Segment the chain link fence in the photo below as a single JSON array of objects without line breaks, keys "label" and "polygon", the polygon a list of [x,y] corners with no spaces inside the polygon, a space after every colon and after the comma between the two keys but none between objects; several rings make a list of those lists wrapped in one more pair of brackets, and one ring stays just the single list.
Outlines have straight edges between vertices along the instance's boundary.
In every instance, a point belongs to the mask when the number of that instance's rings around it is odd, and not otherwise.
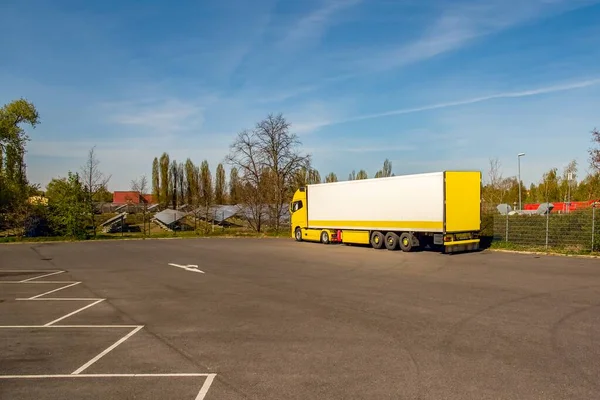
[{"label": "chain link fence", "polygon": [[502,215],[498,213],[493,215],[493,242],[503,242],[509,245],[526,246],[533,249],[558,250],[578,253],[595,252],[600,251],[600,207],[594,207],[584,210],[567,213],[525,214]]}]

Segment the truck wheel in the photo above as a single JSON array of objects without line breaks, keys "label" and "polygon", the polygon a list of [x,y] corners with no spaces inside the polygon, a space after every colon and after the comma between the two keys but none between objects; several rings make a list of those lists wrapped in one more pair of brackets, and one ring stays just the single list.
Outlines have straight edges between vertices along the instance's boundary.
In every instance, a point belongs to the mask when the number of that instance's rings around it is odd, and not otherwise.
[{"label": "truck wheel", "polygon": [[388,250],[392,251],[397,249],[398,247],[399,242],[399,238],[397,234],[393,232],[388,232],[385,236],[385,246]]},{"label": "truck wheel", "polygon": [[409,252],[412,250],[413,236],[412,234],[405,232],[400,235],[400,249],[405,252]]},{"label": "truck wheel", "polygon": [[381,249],[384,245],[384,241],[385,243],[384,237],[382,233],[378,231],[372,233],[371,238],[371,243],[372,247],[376,249]]},{"label": "truck wheel", "polygon": [[328,232],[324,231],[321,234],[321,243],[324,244],[329,244],[329,236]]},{"label": "truck wheel", "polygon": [[295,230],[295,240],[299,242],[302,241],[302,233],[301,228],[297,227]]}]

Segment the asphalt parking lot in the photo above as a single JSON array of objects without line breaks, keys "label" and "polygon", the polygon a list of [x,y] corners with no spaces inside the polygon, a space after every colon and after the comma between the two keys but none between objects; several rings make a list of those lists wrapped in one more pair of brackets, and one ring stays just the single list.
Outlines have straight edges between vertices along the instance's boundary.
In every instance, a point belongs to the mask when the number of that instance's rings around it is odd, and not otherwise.
[{"label": "asphalt parking lot", "polygon": [[406,253],[357,247],[303,243],[282,239],[203,239],[0,245],[0,399],[251,399],[587,399],[600,398],[600,260],[484,252],[449,255],[428,252]]}]

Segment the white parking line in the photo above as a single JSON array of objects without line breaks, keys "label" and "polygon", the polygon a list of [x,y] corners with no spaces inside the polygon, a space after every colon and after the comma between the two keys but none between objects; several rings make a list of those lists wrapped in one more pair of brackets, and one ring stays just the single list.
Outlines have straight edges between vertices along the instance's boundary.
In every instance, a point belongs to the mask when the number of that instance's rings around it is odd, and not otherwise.
[{"label": "white parking line", "polygon": [[[131,337],[144,327],[143,325],[55,325],[56,323],[98,304],[107,299],[101,298],[44,298],[44,296],[72,287],[81,283],[80,281],[38,281],[38,279],[63,273],[66,271],[36,270],[0,270],[0,272],[45,272],[45,274],[20,281],[0,281],[0,284],[64,284],[66,285],[28,298],[20,298],[16,300],[27,301],[93,301],[91,303],[44,325],[8,325],[0,326],[0,329],[67,329],[71,328],[98,329],[106,328],[115,329],[134,329],[82,366],[70,374],[42,375],[0,375],[0,380],[15,379],[44,379],[67,378],[95,378],[164,377],[207,377],[194,400],[200,400],[204,399],[214,380],[216,373],[175,373],[141,374],[81,374],[85,370]],[[190,271],[204,273],[195,266],[183,266],[175,265]]]},{"label": "white parking line", "polygon": [[76,370],[71,374],[78,375],[97,361],[105,355],[124,342],[141,329],[143,328],[143,325],[137,327],[128,334],[110,346],[91,360]]},{"label": "white parking line", "polygon": [[156,374],[92,374],[64,375],[66,374],[58,375],[6,375],[4,376],[0,375],[0,380],[5,379],[19,379],[23,380],[30,379],[53,379],[76,378],[153,378],[168,377],[172,378],[183,377],[207,377],[194,400],[204,400],[216,376],[216,373],[158,373]]},{"label": "white parking line", "polygon": [[211,373],[167,373],[145,374],[141,374],[81,374],[77,375],[67,374],[45,375],[0,375],[0,379],[42,379],[65,378],[107,378],[130,377],[209,377],[217,374]]},{"label": "white parking line", "polygon": [[52,290],[38,295],[30,297],[29,300],[31,300],[39,298],[48,294],[54,293],[58,291],[63,290],[70,287],[80,284],[82,282],[75,282],[68,285],[61,287],[57,289]]},{"label": "white parking line", "polygon": [[50,326],[60,321],[78,313],[99,303],[103,301],[104,301],[104,299],[100,299],[96,301],[81,308],[66,315],[46,324],[45,326]]},{"label": "white parking line", "polygon": [[200,400],[204,399],[209,389],[212,384],[216,374],[209,374],[206,379],[197,396],[195,400]]},{"label": "white parking line", "polygon": [[51,326],[45,325],[1,325],[0,329],[29,329],[52,328],[71,328],[75,329],[80,328],[88,329],[93,328],[109,328],[126,329],[130,329],[138,327],[140,325],[49,325]]},{"label": "white parking line", "polygon": [[32,281],[38,279],[63,273],[66,271],[56,271],[58,272],[54,272],[46,274],[40,276],[34,277],[20,281],[20,283],[24,283],[30,281]]},{"label": "white parking line", "polygon": [[17,281],[0,281],[0,284],[61,284],[72,283],[75,281],[29,281],[25,282]]},{"label": "white parking line", "polygon": [[94,298],[18,298],[15,300],[22,301],[91,301],[100,300],[104,300],[106,299]]},{"label": "white parking line", "polygon": [[59,271],[57,270],[51,270],[47,269],[43,270],[35,270],[17,269],[0,269],[0,272],[12,272],[10,273],[19,272],[50,272]]}]

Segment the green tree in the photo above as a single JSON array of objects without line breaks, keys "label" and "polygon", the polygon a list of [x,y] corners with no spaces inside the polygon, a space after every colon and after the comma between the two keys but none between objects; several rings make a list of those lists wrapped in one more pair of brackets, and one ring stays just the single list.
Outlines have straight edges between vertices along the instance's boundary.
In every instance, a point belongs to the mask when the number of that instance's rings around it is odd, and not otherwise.
[{"label": "green tree", "polygon": [[333,171],[326,176],[326,181],[327,183],[338,182],[338,180],[337,176]]},{"label": "green tree", "polygon": [[354,179],[359,180],[368,179],[368,175],[366,171],[362,169],[356,174],[356,178]]},{"label": "green tree", "polygon": [[215,203],[219,205],[225,204],[226,196],[226,177],[225,170],[223,164],[219,163],[216,170],[215,181],[215,188],[214,190],[215,194],[214,199],[215,197]]},{"label": "green tree", "polygon": [[543,202],[555,202],[560,200],[560,196],[559,183],[557,168],[553,168],[546,172],[543,176],[542,181],[538,187],[538,191],[540,198]]},{"label": "green tree", "polygon": [[192,205],[197,205],[197,200],[199,195],[198,190],[198,177],[196,173],[196,168],[194,164],[190,158],[188,158],[185,163],[184,169],[185,173],[186,187],[186,198],[187,204]]},{"label": "green tree", "polygon": [[153,161],[152,168],[152,192],[155,202],[160,203],[161,188],[160,181],[160,166],[159,161],[156,156]]},{"label": "green tree", "polygon": [[169,169],[169,193],[168,197],[170,200],[172,209],[176,209],[178,204],[178,189],[180,181],[179,178],[179,172],[178,165],[176,160],[172,160]]},{"label": "green tree", "polygon": [[165,151],[161,156],[159,161],[160,167],[160,195],[159,202],[162,207],[167,207],[169,202],[169,198],[170,178],[170,170],[169,172],[170,162],[169,156]]},{"label": "green tree", "polygon": [[69,171],[67,178],[57,179],[52,179],[47,186],[46,196],[48,199],[49,217],[49,221],[52,231],[56,234],[67,237],[80,239],[86,237],[86,230],[87,210],[85,201],[86,197],[85,187],[78,174]]},{"label": "green tree", "polygon": [[564,168],[562,176],[559,182],[560,200],[565,201],[573,200],[573,192],[576,192],[577,182],[577,173],[578,169],[576,160],[573,160]]},{"label": "green tree", "polygon": [[383,164],[383,168],[376,173],[375,178],[378,178],[389,177],[393,176],[392,169],[392,162],[387,159],[386,159]]},{"label": "green tree", "polygon": [[98,189],[98,190],[94,196],[94,200],[95,202],[106,203],[111,203],[113,200],[113,193],[110,192],[106,187],[107,186],[103,186]]},{"label": "green tree", "polygon": [[0,212],[10,212],[13,208],[21,205],[27,197],[29,188],[26,176],[24,156],[25,152],[25,144],[30,139],[21,125],[27,124],[34,128],[39,124],[39,114],[33,104],[23,99],[19,99],[0,107]]},{"label": "green tree", "polygon": [[204,160],[201,164],[200,169],[201,198],[201,201],[204,206],[208,208],[212,204],[213,194],[212,180],[211,173],[208,161]]},{"label": "green tree", "polygon": [[235,205],[239,204],[241,200],[242,194],[241,195],[242,188],[237,168],[233,167],[230,171],[229,188],[229,202]]}]

